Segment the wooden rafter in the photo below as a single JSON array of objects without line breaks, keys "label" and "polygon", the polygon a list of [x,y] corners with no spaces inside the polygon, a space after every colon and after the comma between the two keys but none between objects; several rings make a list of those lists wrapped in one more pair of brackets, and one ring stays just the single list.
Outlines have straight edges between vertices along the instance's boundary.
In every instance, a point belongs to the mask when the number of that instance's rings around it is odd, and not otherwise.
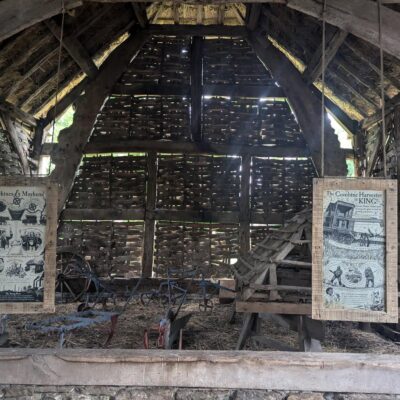
[{"label": "wooden rafter", "polygon": [[[63,46],[71,57],[88,77],[93,77],[96,75],[98,70],[92,59],[87,51],[79,41],[79,40],[72,36],[64,36],[62,40]],[[50,19],[43,22],[55,37],[57,40],[61,40],[61,28],[54,20]]]},{"label": "wooden rafter", "polygon": [[[77,89],[74,88],[70,91],[76,93],[68,97],[69,91],[61,100],[60,98],[58,103],[62,106],[57,106],[57,113],[56,117],[62,113],[67,107],[75,101],[77,97],[81,94],[85,87],[84,81],[87,85],[90,81],[90,78],[86,77],[82,82],[77,85],[82,87],[82,90],[78,93],[79,88]],[[109,42],[105,43],[102,48],[98,52],[99,55],[113,42],[131,29],[135,22],[132,20],[125,26],[114,35],[110,38]],[[32,110],[32,113],[35,114],[39,113],[50,100],[55,98],[55,92],[50,97],[45,100],[40,106]],[[79,74],[71,78],[71,80],[68,80],[61,84],[59,88],[59,92],[63,92],[65,88],[69,86],[71,81],[73,81],[78,78],[79,78]],[[47,111],[46,120],[47,118],[46,125],[54,116],[54,106],[48,113]],[[64,97],[66,97],[65,101]],[[68,99],[70,102],[68,103]]]},{"label": "wooden rafter", "polygon": [[[30,109],[29,104],[33,101],[38,97],[42,95],[42,94],[46,89],[50,85],[56,86],[57,75],[57,71],[55,71],[55,72],[45,79],[45,81],[40,83],[35,90],[26,97],[21,100],[18,104],[19,104],[20,108],[25,109]],[[68,60],[67,62],[63,64],[63,69],[67,69],[74,65],[76,63],[72,60]]]},{"label": "wooden rafter", "polygon": [[[326,96],[325,103],[327,108],[350,132],[355,133],[356,128],[358,124],[355,120],[351,119],[345,111],[328,98]],[[265,18],[271,19],[274,23],[278,25],[280,30],[281,30],[295,43],[302,47],[298,39],[298,35],[293,32],[290,27],[273,14],[272,14],[270,10],[264,7],[262,11],[265,17],[259,21],[260,23],[265,29],[269,27]],[[320,99],[321,94],[319,89],[314,89],[312,86],[311,89]],[[365,112],[361,110],[357,109],[358,113],[365,116]],[[332,61],[335,65],[339,65],[337,60]],[[348,101],[345,99],[341,99],[345,102]],[[347,40],[343,43],[346,44]],[[282,45],[281,43],[278,44]]]},{"label": "wooden rafter", "polygon": [[[323,70],[322,59],[322,43],[317,49],[303,74],[306,81],[311,84],[318,79],[321,75]],[[341,30],[337,30],[329,41],[326,45],[325,52],[325,63],[324,68],[326,69],[329,64],[333,59],[338,51],[340,47],[347,38],[347,32]]]},{"label": "wooden rafter", "polygon": [[[321,124],[320,115],[320,103],[304,81],[300,73],[282,53],[274,47],[262,36],[249,32],[249,42],[260,60],[284,90],[295,113],[298,121],[310,150],[311,155],[318,172],[321,172],[321,155],[320,150],[321,144],[320,140],[321,136],[320,128]],[[346,170],[345,157],[339,146],[338,140],[329,124],[326,124],[325,130],[325,170],[327,175],[339,176],[346,175]]]},{"label": "wooden rafter", "polygon": [[59,212],[63,208],[73,182],[78,167],[81,160],[84,148],[89,138],[98,113],[107,96],[116,82],[132,60],[137,55],[149,36],[148,30],[137,30],[111,54],[103,64],[95,78],[85,91],[85,95],[80,97],[77,102],[77,107],[74,118],[73,124],[68,128],[63,130],[59,136],[59,145],[52,155],[55,166],[52,177],[62,185],[59,197]]},{"label": "wooden rafter", "polygon": [[145,28],[148,24],[149,22],[147,17],[145,5],[144,7],[140,4],[132,2],[132,8],[135,14],[137,20],[139,24],[142,28]]},{"label": "wooden rafter", "polygon": [[[380,66],[376,63],[372,61],[370,57],[369,57],[359,48],[347,40],[344,44],[347,47],[359,58],[365,63],[369,66],[369,68],[373,71],[379,76],[380,76]],[[400,88],[400,80],[397,78],[389,74],[387,70],[384,75],[385,81],[386,81],[393,85],[394,87],[399,88]]]},{"label": "wooden rafter", "polygon": [[[326,5],[325,20],[330,24],[339,28],[347,31],[379,47],[378,20],[378,12],[377,3],[371,0],[329,0]],[[382,7],[382,48],[388,53],[400,59],[400,13],[386,7]],[[322,2],[315,0],[287,0],[287,6],[298,11],[305,13],[316,18],[321,19],[322,11]]]}]

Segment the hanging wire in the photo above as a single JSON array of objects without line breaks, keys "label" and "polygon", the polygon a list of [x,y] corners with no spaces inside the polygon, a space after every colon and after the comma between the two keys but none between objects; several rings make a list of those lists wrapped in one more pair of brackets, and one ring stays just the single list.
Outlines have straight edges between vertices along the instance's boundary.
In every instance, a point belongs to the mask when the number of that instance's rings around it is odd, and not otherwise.
[{"label": "hanging wire", "polygon": [[383,159],[384,173],[384,177],[387,178],[387,164],[386,159],[387,161],[386,148],[386,132],[385,101],[384,78],[384,59],[382,43],[382,23],[381,0],[377,0],[378,12],[379,36],[380,63],[380,75],[381,97],[381,102],[382,124],[382,137]]},{"label": "hanging wire", "polygon": [[324,0],[321,19],[322,19],[322,86],[321,95],[322,93],[321,100],[321,177],[324,177],[324,159],[325,137],[325,66],[326,62],[325,58],[326,58],[325,52],[326,42],[326,24],[325,20],[326,4],[326,0]]},{"label": "hanging wire", "polygon": [[64,0],[61,0],[61,9],[62,17],[61,28],[59,45],[58,60],[57,71],[56,82],[56,86],[55,101],[53,119],[52,130],[51,141],[54,142],[55,127],[55,123],[57,115],[58,96],[59,88],[59,82],[61,63],[61,59],[63,43],[64,29],[65,11],[65,7]]}]

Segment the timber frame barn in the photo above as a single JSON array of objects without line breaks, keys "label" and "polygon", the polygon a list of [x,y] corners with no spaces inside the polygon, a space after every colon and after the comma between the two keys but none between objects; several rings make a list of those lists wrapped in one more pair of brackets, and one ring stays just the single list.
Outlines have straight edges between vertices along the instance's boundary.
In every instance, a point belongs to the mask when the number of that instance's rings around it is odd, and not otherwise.
[{"label": "timber frame barn", "polygon": [[[144,281],[154,288],[173,271],[202,270],[197,282],[221,280],[237,291],[233,308],[244,317],[235,337],[236,349],[154,351],[131,349],[0,349],[0,388],[16,387],[36,392],[33,387],[54,386],[50,393],[66,393],[69,386],[84,387],[176,387],[221,390],[251,390],[277,390],[294,399],[292,392],[340,393],[400,393],[400,356],[341,353],[320,353],[325,324],[311,319],[311,218],[313,179],[320,176],[398,179],[400,157],[400,0],[381,0],[157,1],[149,0],[0,0],[0,176],[47,177],[58,189],[57,268],[63,268],[61,254],[77,254],[92,266],[90,273],[121,288]],[[251,336],[257,336],[262,318],[299,333],[300,350],[307,353],[246,351]],[[10,245],[4,232],[4,246],[0,239],[0,251]],[[0,210],[0,237],[5,222]],[[398,323],[389,329],[400,336]],[[96,363],[96,377],[87,364]],[[379,324],[380,332],[387,332],[386,324]],[[345,378],[342,367],[355,379]],[[0,348],[3,322],[0,315]]]}]

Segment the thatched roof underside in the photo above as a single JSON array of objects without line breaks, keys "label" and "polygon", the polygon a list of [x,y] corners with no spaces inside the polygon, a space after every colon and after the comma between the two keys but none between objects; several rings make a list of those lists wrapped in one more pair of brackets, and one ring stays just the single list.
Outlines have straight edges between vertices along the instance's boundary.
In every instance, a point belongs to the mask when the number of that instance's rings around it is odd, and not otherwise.
[{"label": "thatched roof underside", "polygon": [[[57,85],[58,54],[59,42],[47,26],[46,21],[42,21],[7,39],[0,43],[0,99],[5,100],[35,117],[44,117],[54,102]],[[359,121],[377,112],[380,106],[379,67],[379,49],[361,39],[349,34],[326,69],[327,94],[350,118]],[[106,3],[84,2],[82,6],[75,8],[66,14],[64,36],[77,39],[98,67],[116,46],[125,39],[131,28],[140,23],[131,3]],[[316,19],[279,4],[264,4],[258,24],[267,32],[269,40],[289,57],[299,70],[304,70],[320,46],[321,31],[321,22]],[[191,5],[168,2],[150,4],[144,11],[150,24],[230,25],[245,25],[246,8],[252,6],[239,3],[223,5]],[[85,78],[85,74],[67,51],[63,48],[58,86],[59,90],[58,101],[68,93]],[[400,91],[400,62],[394,57],[385,53],[385,92],[388,98],[395,96]],[[333,35],[337,28],[327,25],[327,39]],[[61,22],[61,15],[51,18],[59,26]],[[313,83],[319,88],[320,84],[319,78]],[[399,6],[391,5],[395,9]]]}]

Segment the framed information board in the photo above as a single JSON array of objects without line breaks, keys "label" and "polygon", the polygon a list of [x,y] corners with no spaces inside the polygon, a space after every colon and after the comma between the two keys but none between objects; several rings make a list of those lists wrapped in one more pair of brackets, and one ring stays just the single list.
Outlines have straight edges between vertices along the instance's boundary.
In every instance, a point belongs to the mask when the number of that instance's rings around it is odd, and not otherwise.
[{"label": "framed information board", "polygon": [[314,179],[313,190],[312,312],[312,318],[324,320],[341,320],[367,322],[398,322],[397,253],[397,181],[386,179],[368,179],[322,178]]},{"label": "framed information board", "polygon": [[57,229],[57,198],[58,194],[57,185],[44,178],[17,176],[15,177],[0,177],[0,314],[54,312],[55,304],[56,241]]}]

